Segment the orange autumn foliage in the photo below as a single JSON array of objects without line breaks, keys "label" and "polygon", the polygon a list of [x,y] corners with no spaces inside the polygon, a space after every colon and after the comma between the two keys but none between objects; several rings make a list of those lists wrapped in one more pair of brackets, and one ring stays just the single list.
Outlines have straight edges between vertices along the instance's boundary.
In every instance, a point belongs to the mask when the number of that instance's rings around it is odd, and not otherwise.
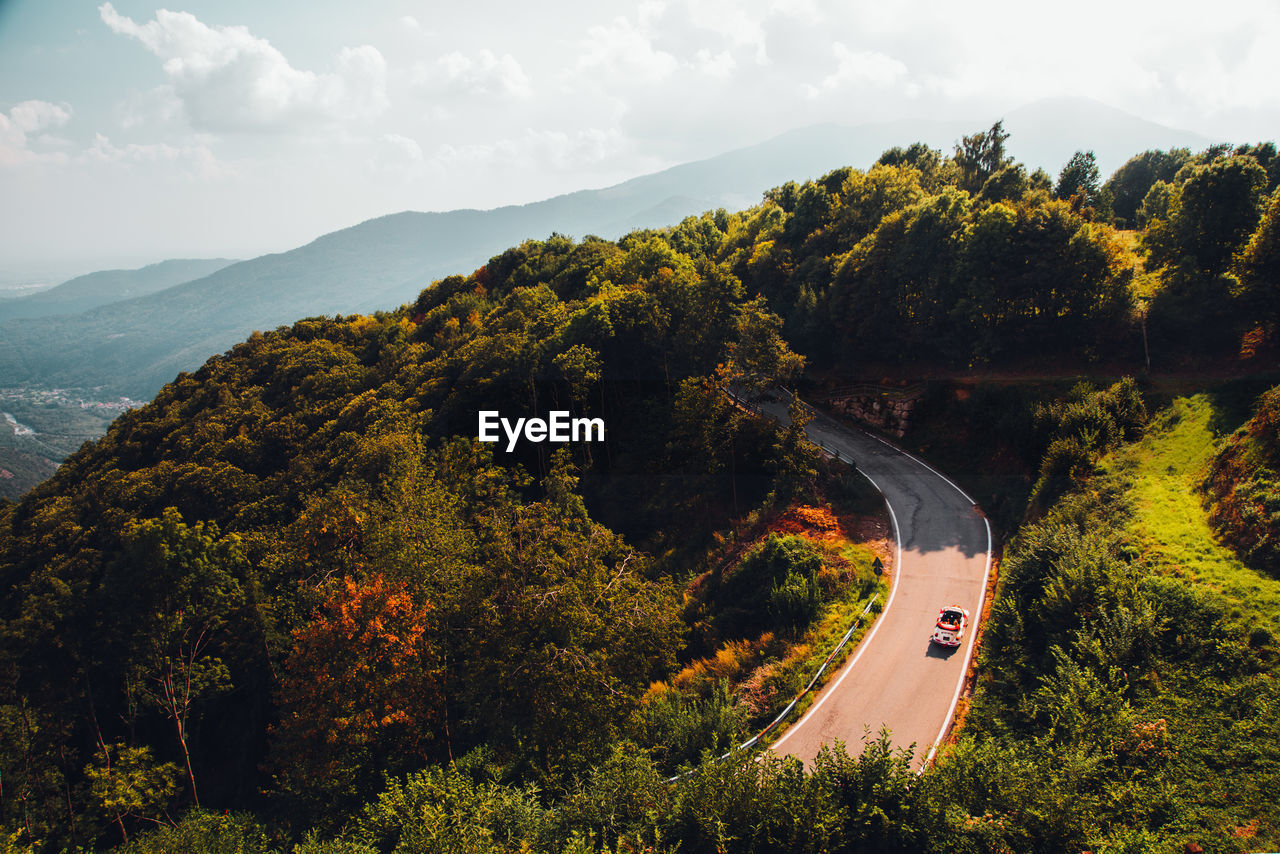
[{"label": "orange autumn foliage", "polygon": [[793,534],[810,533],[820,536],[826,534],[838,532],[839,524],[832,512],[827,508],[808,505],[800,505],[781,515],[770,527],[777,532]]},{"label": "orange autumn foliage", "polygon": [[426,759],[433,731],[442,714],[441,667],[430,639],[432,604],[416,600],[407,587],[376,574],[366,579],[343,578],[319,608],[312,622],[294,632],[294,648],[288,656],[279,689],[281,720],[275,729],[273,765],[278,772],[306,777],[334,775],[359,755],[381,764],[409,758]]}]

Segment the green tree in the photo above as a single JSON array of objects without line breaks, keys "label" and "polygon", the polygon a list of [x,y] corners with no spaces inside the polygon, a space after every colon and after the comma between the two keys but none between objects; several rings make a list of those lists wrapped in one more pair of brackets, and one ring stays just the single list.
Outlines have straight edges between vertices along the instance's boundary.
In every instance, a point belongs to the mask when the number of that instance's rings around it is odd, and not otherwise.
[{"label": "green tree", "polygon": [[818,450],[808,439],[805,427],[814,420],[814,414],[797,396],[793,396],[788,407],[788,424],[780,429],[773,462],[775,477],[775,489],[777,496],[785,502],[802,494],[811,489],[817,476]]},{"label": "green tree", "polygon": [[618,735],[650,683],[671,667],[683,633],[676,590],[669,579],[653,578],[646,560],[613,533],[579,516],[576,507],[565,513],[565,496],[557,494],[564,485],[548,484],[552,500],[502,510],[488,517],[484,550],[487,573],[477,582],[479,601],[454,656],[467,675],[457,681],[471,724],[492,744],[514,752],[532,773],[555,779],[580,769]]},{"label": "green tree", "polygon": [[174,824],[161,825],[151,832],[135,839],[121,849],[121,854],[278,854],[263,827],[250,815],[200,809],[193,809]]},{"label": "green tree", "polygon": [[237,537],[220,537],[216,525],[201,523],[188,527],[175,509],[168,507],[161,518],[129,522],[123,533],[124,552],[116,564],[113,580],[131,601],[127,619],[133,620],[131,688],[139,698],[161,711],[173,726],[182,756],[192,803],[200,804],[189,742],[189,718],[199,701],[232,688],[230,671],[218,653],[225,631],[245,602],[240,581],[246,563]]},{"label": "green tree", "polygon": [[1139,216],[1139,210],[1152,186],[1158,182],[1172,182],[1176,174],[1192,155],[1188,149],[1173,149],[1169,151],[1149,150],[1131,158],[1107,179],[1104,188],[1111,190],[1113,211],[1117,220],[1121,220],[1129,227],[1140,227],[1145,223]]},{"label": "green tree", "polygon": [[1052,200],[1040,205],[989,204],[964,229],[952,290],[956,297],[950,316],[955,325],[949,336],[963,344],[971,360],[979,361],[1036,350],[1043,352],[1099,347],[1121,323],[1128,307],[1128,268],[1105,228],[1087,222],[1064,202]]},{"label": "green tree", "polygon": [[1098,204],[1100,191],[1099,180],[1099,172],[1093,151],[1082,152],[1078,150],[1063,168],[1059,175],[1055,190],[1058,199],[1069,200],[1079,195],[1081,207],[1093,208]]},{"label": "green tree", "polygon": [[[741,462],[735,446],[743,425],[743,418],[726,392],[726,387],[731,381],[727,370],[722,370],[712,377],[691,377],[681,382],[673,406],[671,435],[666,450],[668,465],[672,470],[696,472],[715,477],[727,471],[735,514],[738,510],[737,476]],[[716,490],[701,489],[680,498],[691,515],[705,525],[709,522],[718,496]]]},{"label": "green tree", "polygon": [[1158,180],[1149,187],[1140,204],[1136,216],[1137,225],[1148,229],[1148,240],[1169,218],[1173,200],[1175,195],[1175,186],[1169,182]]},{"label": "green tree", "polygon": [[1167,216],[1151,216],[1143,241],[1150,255],[1149,266],[1162,265],[1163,286],[1152,301],[1148,326],[1157,341],[1168,342],[1180,350],[1223,351],[1240,346],[1240,333],[1251,324],[1246,306],[1232,298],[1241,291],[1231,262],[1257,229],[1263,208],[1267,174],[1253,157],[1231,156],[1228,150],[1211,160],[1189,164],[1179,171],[1176,185],[1164,192],[1162,182],[1153,186],[1143,209],[1167,204]]},{"label": "green tree", "polygon": [[1248,310],[1258,318],[1274,321],[1280,320],[1280,188],[1272,193],[1257,229],[1239,256],[1238,271],[1241,287],[1241,296],[1248,306]]},{"label": "green tree", "polygon": [[602,364],[599,354],[591,348],[578,344],[554,356],[552,362],[570,388],[571,398],[580,405],[586,398],[591,388],[600,380]]},{"label": "green tree", "polygon": [[133,747],[123,744],[103,745],[94,762],[85,769],[85,777],[89,784],[90,799],[102,812],[117,823],[123,840],[129,840],[125,819],[138,820],[159,823],[168,803],[178,790],[182,772],[176,764],[156,762],[149,747]]},{"label": "green tree", "polygon": [[736,329],[735,339],[729,345],[727,355],[730,383],[755,391],[792,381],[803,368],[804,358],[790,350],[781,334],[782,320],[768,310],[763,297],[740,305],[735,323]]},{"label": "green tree", "polygon": [[880,165],[891,166],[910,165],[923,172],[929,172],[941,167],[942,155],[940,150],[934,149],[922,142],[915,142],[905,148],[896,146],[884,151],[876,162]]},{"label": "green tree", "polygon": [[989,178],[1001,168],[1012,162],[1005,154],[1005,143],[1010,136],[1003,128],[1003,119],[994,123],[989,130],[964,137],[960,143],[956,145],[953,159],[959,168],[961,174],[960,187],[973,194],[978,193]]},{"label": "green tree", "polygon": [[1236,251],[1240,249],[1257,227],[1263,204],[1262,194],[1267,182],[1266,171],[1251,157],[1224,157],[1203,165],[1185,167],[1179,172],[1177,190],[1170,200],[1167,239],[1156,243],[1158,261],[1171,264],[1183,257],[1204,274],[1215,275],[1224,271]]},{"label": "green tree", "polygon": [[999,169],[985,182],[980,192],[980,197],[984,200],[993,203],[1003,201],[1019,201],[1031,188],[1025,167],[1020,164],[1010,164]]},{"label": "green tree", "polygon": [[826,301],[827,314],[833,318],[830,330],[837,339],[836,354],[847,362],[865,358],[893,358],[895,354],[953,354],[952,345],[967,346],[962,342],[954,342],[944,325],[958,295],[953,290],[959,236],[971,211],[970,198],[951,187],[938,194],[926,197],[917,204],[885,216],[872,234],[839,259]]},{"label": "green tree", "polygon": [[1047,194],[1051,194],[1054,187],[1054,183],[1052,178],[1047,171],[1038,166],[1031,174],[1028,179],[1028,189],[1036,191],[1041,191]]},{"label": "green tree", "polygon": [[1255,160],[1268,173],[1267,193],[1275,191],[1280,185],[1280,155],[1274,142],[1262,142],[1264,143],[1238,145],[1233,152],[1235,156],[1246,156]]}]

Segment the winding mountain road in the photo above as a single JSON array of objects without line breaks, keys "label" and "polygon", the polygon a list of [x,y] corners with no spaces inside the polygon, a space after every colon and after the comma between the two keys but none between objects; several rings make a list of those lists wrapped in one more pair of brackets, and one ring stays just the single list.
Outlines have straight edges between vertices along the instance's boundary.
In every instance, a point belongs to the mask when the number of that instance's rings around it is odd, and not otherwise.
[{"label": "winding mountain road", "polygon": [[[810,765],[822,746],[841,739],[851,751],[860,750],[866,731],[874,738],[882,727],[888,727],[895,747],[915,746],[912,766],[919,769],[930,761],[953,716],[967,670],[991,564],[992,547],[989,523],[974,502],[957,486],[923,462],[883,440],[818,414],[806,429],[810,440],[855,465],[885,497],[898,543],[892,589],[885,608],[856,652],[817,696],[807,713],[771,747],[777,753],[795,755]],[[957,604],[969,611],[970,623],[961,646],[950,651],[929,643],[940,607]],[[765,401],[752,405],[782,423],[789,422],[786,403]]]}]

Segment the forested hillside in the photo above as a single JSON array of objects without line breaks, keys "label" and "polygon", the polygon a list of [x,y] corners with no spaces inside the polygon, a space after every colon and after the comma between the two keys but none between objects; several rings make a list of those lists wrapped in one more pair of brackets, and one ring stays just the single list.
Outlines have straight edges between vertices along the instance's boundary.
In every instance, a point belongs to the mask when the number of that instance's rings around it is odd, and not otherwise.
[{"label": "forested hillside", "polygon": [[[921,778],[876,739],[859,760],[832,753],[811,772],[784,761],[709,763],[671,784],[665,775],[728,742],[795,689],[808,634],[825,603],[844,609],[873,591],[869,550],[825,549],[802,536],[750,539],[798,502],[834,502],[873,512],[851,472],[822,463],[797,426],[781,429],[738,411],[723,390],[796,384],[804,369],[852,382],[868,364],[928,376],[974,368],[1145,366],[1147,339],[1153,362],[1247,366],[1275,346],[1275,146],[1141,155],[1102,185],[1090,154],[1080,152],[1056,178],[1010,161],[1000,124],[963,140],[950,157],[921,145],[888,150],[875,166],[776,188],[745,212],[718,211],[613,241],[556,235],[509,249],[472,273],[438,280],[411,304],[369,316],[312,318],[248,339],[125,415],[19,503],[0,503],[0,780],[0,817],[12,850],[102,849],[125,843],[134,851],[606,850],[1152,850],[1208,838],[1240,851],[1280,833],[1266,786],[1275,781],[1273,644],[1210,595],[1167,582],[1116,523],[1128,514],[1125,483],[1095,475],[1097,461],[1141,436],[1149,414],[1138,382],[1078,387],[1060,400],[1024,400],[1030,438],[1020,444],[1035,523],[1012,541],[975,698],[960,742]],[[603,443],[478,443],[480,410],[515,419],[560,410],[606,422]],[[1140,236],[1113,227],[1139,195]],[[1229,806],[1210,806],[1226,785],[1243,794]],[[747,660],[776,673],[741,679]]]},{"label": "forested hillside", "polygon": [[[94,839],[106,818],[122,833],[181,793],[179,801],[250,806],[264,787],[300,820],[317,820],[335,805],[359,806],[387,772],[400,773],[486,745],[530,780],[561,781],[599,759],[620,736],[650,682],[671,672],[685,635],[677,582],[688,569],[647,555],[590,517],[575,487],[580,470],[591,472],[600,515],[656,555],[694,552],[737,499],[744,513],[772,491],[787,499],[814,473],[811,450],[736,412],[717,391],[726,381],[765,385],[790,380],[802,363],[778,337],[778,321],[705,254],[681,254],[662,236],[640,234],[616,244],[555,239],[510,251],[472,275],[440,281],[412,306],[380,316],[311,320],[250,340],[166,388],[151,405],[125,414],[102,441],[72,456],[53,479],[5,513],[5,615],[7,796],[22,804],[31,837],[67,841]],[[526,442],[513,455],[474,441],[478,409],[533,416],[550,406],[605,417],[608,441],[552,453]],[[124,769],[142,787],[138,803],[109,807]]]}]

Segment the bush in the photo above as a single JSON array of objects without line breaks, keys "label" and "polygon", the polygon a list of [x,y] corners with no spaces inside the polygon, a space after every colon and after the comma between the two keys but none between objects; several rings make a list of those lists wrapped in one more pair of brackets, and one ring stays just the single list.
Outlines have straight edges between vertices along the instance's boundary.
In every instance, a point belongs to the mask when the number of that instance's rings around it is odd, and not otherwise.
[{"label": "bush", "polygon": [[776,584],[770,594],[768,610],[776,628],[789,630],[793,633],[797,633],[807,627],[817,615],[821,601],[821,597],[816,573],[802,575],[797,573],[789,573],[781,583]]},{"label": "bush", "polygon": [[733,571],[723,578],[716,599],[722,610],[719,622],[726,635],[747,635],[769,629],[796,632],[806,628],[816,614],[820,601],[818,574],[822,566],[821,556],[808,541],[801,537],[771,535],[744,557]]},{"label": "bush", "polygon": [[1280,576],[1280,428],[1280,386],[1261,395],[1255,415],[1243,428],[1231,436],[1213,460],[1204,485],[1210,501],[1210,520],[1223,538],[1250,566]]},{"label": "bush", "polygon": [[124,846],[121,854],[277,854],[261,826],[251,816],[239,814],[221,814],[199,809],[190,811],[177,825],[162,826]]},{"label": "bush", "polygon": [[535,842],[547,827],[547,811],[538,802],[534,788],[505,786],[497,782],[484,754],[471,754],[452,766],[431,766],[402,780],[390,780],[379,798],[366,806],[356,828],[355,841],[386,851],[418,853],[519,851],[523,843]]},{"label": "bush", "polygon": [[1146,407],[1136,383],[1131,377],[1125,377],[1105,390],[1095,391],[1086,383],[1077,384],[1066,401],[1036,408],[1035,419],[1045,450],[1041,459],[1039,478],[1032,492],[1032,503],[1042,508],[1050,506],[1074,484],[1092,472],[1094,458],[1115,448],[1123,441],[1131,441],[1140,436],[1148,418]]},{"label": "bush", "polygon": [[740,734],[744,717],[743,710],[736,702],[728,680],[716,680],[707,698],[690,697],[677,690],[663,687],[651,692],[641,712],[641,728],[643,743],[651,745],[660,766],[668,773],[683,764],[695,762],[705,751],[719,755],[731,747]]}]

